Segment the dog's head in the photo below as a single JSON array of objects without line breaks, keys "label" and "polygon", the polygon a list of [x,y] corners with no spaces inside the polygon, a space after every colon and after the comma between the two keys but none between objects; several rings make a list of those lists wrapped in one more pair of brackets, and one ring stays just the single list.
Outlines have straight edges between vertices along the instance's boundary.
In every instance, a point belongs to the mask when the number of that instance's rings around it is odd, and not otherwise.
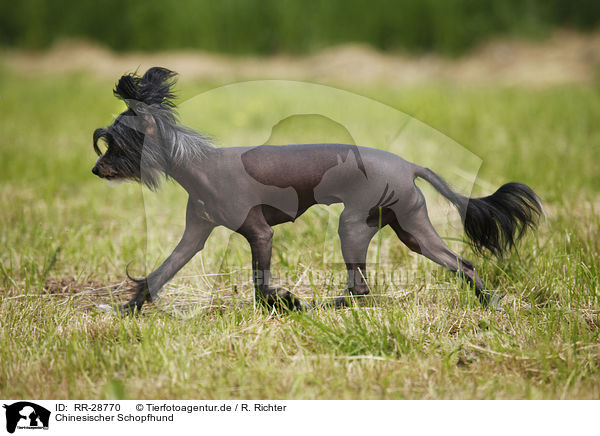
[{"label": "dog's head", "polygon": [[[177,138],[167,134],[170,126],[176,126],[176,116],[173,100],[175,96],[172,90],[176,73],[164,68],[152,67],[142,77],[132,74],[122,76],[113,91],[115,96],[123,100],[127,106],[127,110],[117,116],[113,124],[95,130],[93,136],[93,147],[99,157],[92,171],[98,177],[110,180],[127,180],[142,181],[152,189],[159,185],[159,172],[165,172],[172,160],[172,152]],[[101,149],[100,139],[105,143],[104,153]],[[165,140],[169,140],[173,143],[166,147]]]}]

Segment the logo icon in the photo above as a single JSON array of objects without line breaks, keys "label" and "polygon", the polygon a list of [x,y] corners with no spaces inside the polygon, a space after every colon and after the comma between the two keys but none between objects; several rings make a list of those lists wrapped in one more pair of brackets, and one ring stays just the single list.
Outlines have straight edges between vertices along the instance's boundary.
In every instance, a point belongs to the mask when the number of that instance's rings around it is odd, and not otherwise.
[{"label": "logo icon", "polygon": [[48,429],[50,416],[51,412],[43,407],[31,402],[22,401],[7,405],[2,405],[6,410],[6,428],[9,433],[14,433],[17,428],[22,429]]}]

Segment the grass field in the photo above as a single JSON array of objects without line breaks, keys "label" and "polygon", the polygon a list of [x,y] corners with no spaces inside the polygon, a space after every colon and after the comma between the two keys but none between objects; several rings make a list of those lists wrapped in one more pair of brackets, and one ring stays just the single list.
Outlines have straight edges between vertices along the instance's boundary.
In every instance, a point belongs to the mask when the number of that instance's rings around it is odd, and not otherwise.
[{"label": "grass field", "polygon": [[[148,306],[139,317],[121,319],[96,310],[94,305],[127,298],[124,267],[131,261],[132,273],[141,275],[163,260],[180,235],[185,197],[173,186],[166,185],[156,199],[131,183],[111,188],[89,172],[96,158],[91,147],[92,130],[108,124],[121,107],[110,92],[114,82],[85,75],[19,75],[0,68],[0,226],[0,398],[140,398],[417,399],[600,399],[600,217],[600,84],[567,85],[541,89],[426,85],[410,88],[361,87],[360,92],[417,117],[483,159],[475,195],[489,194],[484,187],[515,180],[529,184],[543,199],[548,216],[537,232],[526,235],[518,250],[501,261],[475,256],[456,232],[442,233],[472,261],[489,287],[507,292],[504,312],[490,312],[479,305],[472,290],[453,275],[407,250],[386,230],[373,240],[371,258],[379,274],[370,283],[377,297],[346,310],[320,309],[304,313],[276,314],[255,307],[247,271],[251,255],[242,241],[221,230],[210,238],[204,251],[167,287],[165,300],[180,306]],[[322,247],[330,217],[325,208],[314,208],[295,223],[276,227],[273,273],[303,297],[341,293],[345,279],[338,264],[330,264],[315,247]],[[179,92],[185,99],[218,84],[188,81],[183,76]],[[384,280],[385,272],[404,271],[399,282]],[[312,280],[311,271],[331,272],[331,278]],[[221,122],[217,110],[206,122],[207,127]]]}]

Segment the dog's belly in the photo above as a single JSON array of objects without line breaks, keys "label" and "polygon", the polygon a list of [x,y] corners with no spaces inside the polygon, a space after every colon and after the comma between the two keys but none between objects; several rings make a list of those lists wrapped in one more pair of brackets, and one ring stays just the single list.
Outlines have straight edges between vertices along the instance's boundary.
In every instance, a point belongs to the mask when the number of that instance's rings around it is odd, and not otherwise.
[{"label": "dog's belly", "polygon": [[[287,222],[293,222],[303,214],[311,207],[317,203],[312,193],[308,195],[299,196],[297,209],[293,211],[288,210],[286,211],[278,208],[276,202],[268,202],[272,204],[262,204],[261,206],[263,214],[268,224],[272,226]],[[320,201],[319,204],[327,204],[340,203],[340,199],[331,199],[331,201],[326,202]]]}]

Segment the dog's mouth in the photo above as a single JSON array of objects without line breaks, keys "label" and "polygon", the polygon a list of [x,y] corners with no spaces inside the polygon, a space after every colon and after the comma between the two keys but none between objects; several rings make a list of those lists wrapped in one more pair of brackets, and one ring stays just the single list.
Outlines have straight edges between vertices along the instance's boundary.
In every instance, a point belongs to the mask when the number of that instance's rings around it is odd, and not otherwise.
[{"label": "dog's mouth", "polygon": [[126,178],[117,175],[111,174],[109,175],[105,175],[103,178],[108,181],[111,182],[117,182],[122,181]]},{"label": "dog's mouth", "polygon": [[125,182],[125,179],[121,178],[113,177],[109,178],[105,178],[106,181],[109,186],[114,187],[115,187]]},{"label": "dog's mouth", "polygon": [[97,171],[93,173],[98,177],[102,179],[108,180],[112,180],[120,178],[119,176],[113,173],[108,173],[108,174]]},{"label": "dog's mouth", "polygon": [[109,185],[114,186],[118,185],[126,180],[126,178],[114,173],[106,174],[98,173],[97,176],[98,177],[106,181]]}]

